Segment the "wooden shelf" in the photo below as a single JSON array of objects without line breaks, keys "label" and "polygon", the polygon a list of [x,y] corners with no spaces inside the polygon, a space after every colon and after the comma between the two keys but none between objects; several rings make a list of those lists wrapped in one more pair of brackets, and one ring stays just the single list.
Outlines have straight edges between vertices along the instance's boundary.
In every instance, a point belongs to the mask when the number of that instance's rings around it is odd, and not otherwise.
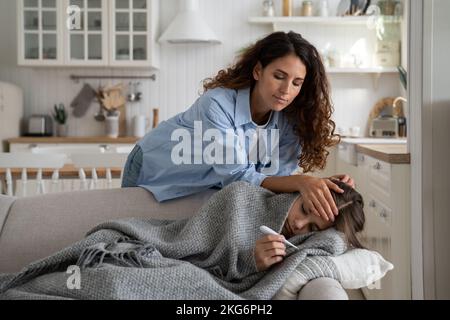
[{"label": "wooden shelf", "polygon": [[[364,25],[368,23],[374,17],[370,16],[346,17],[340,17],[336,16],[330,17],[303,17],[299,16],[287,17],[249,17],[248,22],[254,24],[274,24],[278,23],[309,24],[334,25]],[[384,23],[397,24],[401,23],[402,19],[397,17],[391,16],[381,16]]]},{"label": "wooden shelf", "polygon": [[328,67],[327,72],[331,74],[362,74],[375,74],[390,73],[394,73],[392,74],[398,73],[398,71],[396,67],[390,68],[375,67],[371,67],[369,68],[329,68]]}]

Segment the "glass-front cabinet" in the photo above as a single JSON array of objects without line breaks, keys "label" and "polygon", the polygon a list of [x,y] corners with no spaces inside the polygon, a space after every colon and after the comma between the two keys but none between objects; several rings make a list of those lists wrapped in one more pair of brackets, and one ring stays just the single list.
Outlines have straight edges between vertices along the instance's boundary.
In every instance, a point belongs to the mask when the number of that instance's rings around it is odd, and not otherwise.
[{"label": "glass-front cabinet", "polygon": [[64,46],[67,50],[65,50],[65,56],[67,64],[72,65],[102,65],[106,66],[108,63],[108,35],[107,16],[108,0],[65,0],[66,16],[66,28]]},{"label": "glass-front cabinet", "polygon": [[110,38],[112,42],[110,54],[111,65],[124,65],[126,66],[155,64],[156,53],[155,52],[156,35],[157,1],[151,0],[111,0],[110,23],[111,21],[110,29],[112,33]]},{"label": "glass-front cabinet", "polygon": [[102,66],[125,67],[151,67],[158,68],[158,56],[159,50],[156,37],[159,0],[18,0],[19,18],[19,65],[46,66],[50,65],[67,66]]},{"label": "glass-front cabinet", "polygon": [[60,45],[62,38],[62,31],[60,10],[61,8],[61,2],[56,0],[23,0],[18,2],[19,10],[18,28],[19,32],[18,47],[19,50],[18,61],[20,65],[58,65],[63,63],[62,48]]}]

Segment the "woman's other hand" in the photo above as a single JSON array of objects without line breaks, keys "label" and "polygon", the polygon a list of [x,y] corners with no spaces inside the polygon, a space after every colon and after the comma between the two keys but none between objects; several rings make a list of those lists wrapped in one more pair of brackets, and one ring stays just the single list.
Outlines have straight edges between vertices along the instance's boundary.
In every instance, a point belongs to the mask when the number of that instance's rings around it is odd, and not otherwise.
[{"label": "woman's other hand", "polygon": [[284,242],[284,236],[280,235],[268,235],[261,238],[256,241],[255,250],[254,252],[256,265],[258,271],[264,271],[274,264],[281,262],[286,254],[286,248]]},{"label": "woman's other hand", "polygon": [[339,213],[331,193],[330,189],[339,193],[345,192],[329,179],[325,178],[318,178],[306,175],[299,176],[300,182],[298,185],[299,191],[303,199],[303,206],[306,212],[314,214],[322,218],[326,221],[334,221],[334,216]]},{"label": "woman's other hand", "polygon": [[353,188],[355,188],[355,183],[354,181],[349,175],[345,174],[337,174],[339,175],[335,175],[329,178],[331,180],[338,180],[342,182],[347,184],[348,185]]}]

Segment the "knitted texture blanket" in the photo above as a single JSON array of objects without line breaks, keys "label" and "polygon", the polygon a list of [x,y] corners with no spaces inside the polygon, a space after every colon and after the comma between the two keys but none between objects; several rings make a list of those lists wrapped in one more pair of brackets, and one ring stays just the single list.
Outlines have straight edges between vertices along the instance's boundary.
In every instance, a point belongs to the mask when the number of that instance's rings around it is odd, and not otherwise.
[{"label": "knitted texture blanket", "polygon": [[[308,256],[339,255],[347,249],[341,233],[333,229],[296,236],[288,240],[299,246],[300,251],[288,247],[286,258],[266,271],[257,273],[254,257],[255,241],[262,236],[258,227],[265,225],[280,232],[291,206],[299,194],[278,194],[245,182],[235,182],[214,194],[192,218],[174,221],[149,219],[130,219],[107,222],[96,227],[87,234],[86,238],[49,257],[33,263],[17,274],[0,275],[0,299],[236,299],[271,299],[298,265]],[[320,277],[322,273],[304,275],[310,278]],[[331,263],[327,267],[334,268]]]}]

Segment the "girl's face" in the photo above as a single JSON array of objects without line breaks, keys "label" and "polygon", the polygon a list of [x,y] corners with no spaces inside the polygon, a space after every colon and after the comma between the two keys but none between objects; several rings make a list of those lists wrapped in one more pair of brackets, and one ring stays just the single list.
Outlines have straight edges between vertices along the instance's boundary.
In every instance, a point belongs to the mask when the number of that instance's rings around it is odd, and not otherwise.
[{"label": "girl's face", "polygon": [[300,58],[294,54],[289,54],[289,55],[276,59],[263,69],[259,62],[254,69],[253,75],[256,82],[255,89],[265,105],[262,107],[268,108],[274,111],[280,111],[290,105],[300,92],[303,83],[306,76],[306,68]]},{"label": "girl's face", "polygon": [[299,196],[292,206],[288,214],[285,224],[286,231],[290,234],[290,236],[307,233],[312,231],[323,230],[330,228],[333,224],[333,222],[324,220],[320,217],[310,213],[306,212],[303,208],[303,200],[301,196]]}]

